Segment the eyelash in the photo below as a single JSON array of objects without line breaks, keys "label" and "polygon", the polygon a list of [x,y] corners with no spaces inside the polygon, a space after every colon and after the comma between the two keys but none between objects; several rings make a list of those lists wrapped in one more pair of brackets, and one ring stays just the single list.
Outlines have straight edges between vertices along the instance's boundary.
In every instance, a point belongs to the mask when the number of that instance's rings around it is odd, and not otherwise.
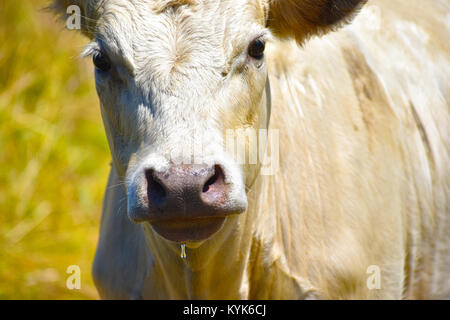
[{"label": "eyelash", "polygon": [[92,54],[92,58],[94,66],[99,70],[104,72],[108,72],[111,68],[111,63],[109,59],[106,54],[104,54],[101,50],[97,50]]}]

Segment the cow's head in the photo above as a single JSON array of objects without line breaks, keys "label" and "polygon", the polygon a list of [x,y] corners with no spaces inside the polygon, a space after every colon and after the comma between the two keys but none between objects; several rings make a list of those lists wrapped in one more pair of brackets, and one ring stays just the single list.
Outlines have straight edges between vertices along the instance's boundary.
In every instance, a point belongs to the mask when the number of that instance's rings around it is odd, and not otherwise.
[{"label": "cow's head", "polygon": [[75,3],[82,10],[81,31],[92,40],[84,53],[93,57],[97,91],[100,99],[102,114],[115,168],[128,196],[128,216],[135,222],[149,222],[157,233],[167,239],[180,242],[201,241],[211,236],[221,228],[228,216],[244,212],[247,207],[246,189],[250,188],[258,173],[260,164],[237,164],[226,143],[226,130],[252,129],[256,131],[267,128],[270,115],[266,62],[264,52],[265,44],[274,35],[280,37],[293,37],[300,43],[312,35],[322,34],[349,20],[365,0],[59,0],[53,6],[66,16],[67,8]]}]

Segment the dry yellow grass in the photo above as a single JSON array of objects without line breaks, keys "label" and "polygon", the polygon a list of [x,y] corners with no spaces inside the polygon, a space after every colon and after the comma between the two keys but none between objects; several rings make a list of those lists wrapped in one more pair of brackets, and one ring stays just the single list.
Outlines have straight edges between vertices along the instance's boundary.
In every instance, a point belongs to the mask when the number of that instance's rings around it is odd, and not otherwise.
[{"label": "dry yellow grass", "polygon": [[[109,152],[101,121],[97,98],[95,93],[91,61],[83,61],[78,55],[86,41],[74,31],[68,31],[48,12],[42,10],[49,2],[45,0],[1,0],[0,5],[0,299],[85,299],[98,298],[90,273],[98,232],[102,198],[109,168]],[[66,285],[66,268],[70,265],[79,265],[81,269],[81,290],[67,290]]]}]

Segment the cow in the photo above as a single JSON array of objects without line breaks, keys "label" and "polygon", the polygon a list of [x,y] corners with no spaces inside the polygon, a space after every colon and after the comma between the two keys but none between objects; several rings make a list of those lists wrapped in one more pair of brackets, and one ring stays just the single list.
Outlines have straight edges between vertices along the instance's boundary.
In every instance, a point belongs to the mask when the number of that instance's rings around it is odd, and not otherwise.
[{"label": "cow", "polygon": [[[122,0],[56,0],[51,7],[66,20],[69,5],[77,5],[81,13],[81,31],[90,41],[82,55],[92,56],[102,117],[112,156],[112,166],[104,199],[99,239],[92,272],[100,297],[106,299],[419,299],[450,298],[450,7],[444,0]],[[264,146],[263,156],[238,162],[233,148],[228,148],[228,132],[258,132],[257,142]],[[251,134],[244,136],[244,148],[250,155]],[[276,164],[273,170],[265,170],[268,163]],[[193,153],[198,144],[201,152]]]}]

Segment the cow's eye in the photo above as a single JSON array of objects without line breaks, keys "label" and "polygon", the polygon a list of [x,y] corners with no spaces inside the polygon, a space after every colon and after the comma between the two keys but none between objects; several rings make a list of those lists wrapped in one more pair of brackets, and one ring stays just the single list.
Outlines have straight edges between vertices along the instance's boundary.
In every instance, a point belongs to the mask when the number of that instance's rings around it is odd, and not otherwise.
[{"label": "cow's eye", "polygon": [[111,66],[111,64],[108,57],[102,52],[100,51],[98,51],[94,53],[93,58],[93,62],[96,68],[102,71],[106,72],[110,70]]},{"label": "cow's eye", "polygon": [[256,59],[262,59],[264,55],[265,46],[265,42],[264,41],[260,39],[256,39],[251,42],[248,48],[248,55]]}]

